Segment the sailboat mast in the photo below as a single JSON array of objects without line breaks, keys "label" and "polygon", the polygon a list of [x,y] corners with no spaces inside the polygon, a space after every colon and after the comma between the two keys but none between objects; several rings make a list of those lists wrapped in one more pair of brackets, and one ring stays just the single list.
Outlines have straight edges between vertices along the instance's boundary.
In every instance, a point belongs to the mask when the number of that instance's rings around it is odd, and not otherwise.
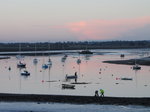
[{"label": "sailboat mast", "polygon": [[[48,52],[50,52],[50,42],[48,42]],[[50,58],[50,53],[48,53],[49,55],[49,60]]]},{"label": "sailboat mast", "polygon": [[19,43],[19,55],[21,55],[21,43]]},{"label": "sailboat mast", "polygon": [[36,42],[35,44],[35,57],[36,55]]}]

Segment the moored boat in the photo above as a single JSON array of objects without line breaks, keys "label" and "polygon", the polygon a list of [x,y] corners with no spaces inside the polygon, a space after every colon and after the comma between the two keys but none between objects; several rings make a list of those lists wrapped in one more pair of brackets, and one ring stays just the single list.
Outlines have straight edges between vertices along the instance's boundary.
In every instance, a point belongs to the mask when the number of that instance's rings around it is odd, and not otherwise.
[{"label": "moored boat", "polygon": [[83,54],[92,54],[94,53],[88,50],[84,50],[78,53]]},{"label": "moored boat", "polygon": [[26,64],[21,62],[20,60],[19,63],[17,65],[18,68],[25,68],[26,66]]},{"label": "moored boat", "polygon": [[25,70],[20,74],[24,76],[29,76],[31,74],[26,70]]},{"label": "moored boat", "polygon": [[136,63],[133,67],[133,70],[140,70],[142,68],[137,64]]},{"label": "moored boat", "polygon": [[47,64],[43,64],[42,67],[43,69],[47,69],[48,67],[48,65]]},{"label": "moored boat", "polygon": [[62,88],[65,89],[75,89],[75,85],[66,84],[62,84]]}]

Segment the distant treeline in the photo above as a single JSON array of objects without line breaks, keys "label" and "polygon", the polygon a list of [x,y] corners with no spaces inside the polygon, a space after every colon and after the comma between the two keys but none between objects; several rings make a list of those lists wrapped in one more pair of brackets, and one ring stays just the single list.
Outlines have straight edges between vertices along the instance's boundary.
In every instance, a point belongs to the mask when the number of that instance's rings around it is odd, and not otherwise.
[{"label": "distant treeline", "polygon": [[[87,42],[89,41],[85,41],[83,42],[56,42],[54,43],[48,42],[28,43],[0,43],[0,52],[16,51],[35,51],[35,48],[37,51],[46,50],[76,50],[93,49],[124,49],[141,48],[150,48],[150,41],[108,41],[104,42],[94,41]],[[19,49],[20,47],[20,50]]]}]

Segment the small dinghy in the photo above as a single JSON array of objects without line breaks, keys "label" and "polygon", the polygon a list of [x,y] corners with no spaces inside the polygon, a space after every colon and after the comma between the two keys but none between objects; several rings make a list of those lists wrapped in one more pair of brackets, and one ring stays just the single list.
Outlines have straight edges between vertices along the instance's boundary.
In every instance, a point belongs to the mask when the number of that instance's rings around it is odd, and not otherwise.
[{"label": "small dinghy", "polygon": [[75,89],[75,85],[66,84],[62,84],[62,88],[65,89]]},{"label": "small dinghy", "polygon": [[31,74],[26,70],[25,70],[20,74],[24,76],[29,76]]}]

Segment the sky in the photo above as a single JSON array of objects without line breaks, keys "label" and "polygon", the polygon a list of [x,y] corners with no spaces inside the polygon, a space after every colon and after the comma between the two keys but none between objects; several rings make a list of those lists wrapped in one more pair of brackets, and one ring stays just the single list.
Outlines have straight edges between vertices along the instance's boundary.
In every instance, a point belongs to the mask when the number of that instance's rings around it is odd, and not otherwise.
[{"label": "sky", "polygon": [[150,40],[150,0],[0,0],[0,42],[42,42],[49,41],[53,42],[60,41],[92,41],[127,40]]}]

